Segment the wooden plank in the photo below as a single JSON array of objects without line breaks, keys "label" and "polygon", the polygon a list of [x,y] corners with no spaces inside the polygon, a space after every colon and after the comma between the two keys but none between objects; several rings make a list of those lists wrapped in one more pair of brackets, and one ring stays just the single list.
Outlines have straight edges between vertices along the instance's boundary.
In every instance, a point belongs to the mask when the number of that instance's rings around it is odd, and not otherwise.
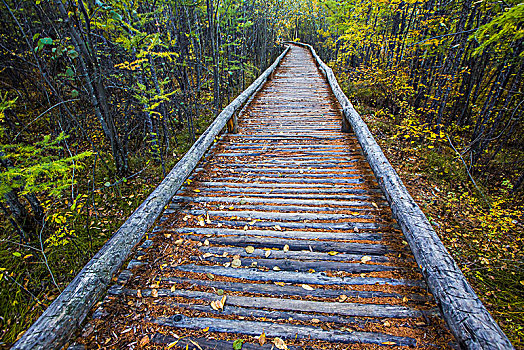
[{"label": "wooden plank", "polygon": [[[227,300],[225,308],[229,306],[234,306],[252,308],[263,308],[277,310],[305,312],[317,314],[327,314],[356,317],[391,318],[416,318],[422,316],[422,312],[405,306],[397,305],[338,302],[302,300],[283,298],[252,296],[247,297],[234,295],[227,295]],[[182,289],[173,290],[160,288],[156,290],[158,297],[179,297],[207,301],[212,301],[220,298],[214,293]],[[120,294],[133,296],[137,296],[137,291],[132,289],[121,288]],[[141,292],[142,297],[151,297],[151,289],[142,289]],[[212,310],[211,306],[207,305],[208,310]]]},{"label": "wooden plank", "polygon": [[[176,338],[172,336],[156,333],[151,340],[152,343],[156,344],[169,346],[173,350],[177,349],[190,350],[206,350],[229,349],[233,349],[233,341],[204,338],[188,337]],[[274,350],[274,346],[273,343],[269,342],[261,346],[257,343],[253,343],[245,342],[242,347],[242,350]],[[288,346],[288,350],[298,350],[302,347]]]},{"label": "wooden plank", "polygon": [[283,249],[284,245],[288,245],[290,250],[296,251],[305,250],[320,252],[330,252],[332,251],[351,254],[383,255],[392,251],[389,248],[381,244],[351,243],[336,241],[304,240],[296,240],[268,237],[238,236],[217,236],[205,237],[194,235],[184,235],[185,238],[197,241],[202,240],[208,240],[210,244],[217,245],[228,245],[245,247],[249,245],[262,248],[274,248]]},{"label": "wooden plank", "polygon": [[[355,208],[347,209],[349,208],[331,207],[319,207],[305,206],[283,205],[274,205],[270,203],[267,203],[263,205],[253,205],[237,204],[234,209],[241,210],[273,211],[288,212],[339,212],[344,211],[373,213],[373,210],[369,208]],[[169,209],[180,209],[180,207],[174,204],[169,205]],[[198,203],[190,203],[189,206],[198,206]],[[378,215],[381,213],[375,213]]]},{"label": "wooden plank", "polygon": [[338,299],[341,294],[355,298],[391,298],[402,299],[407,296],[410,300],[426,301],[428,299],[419,295],[406,295],[395,293],[389,293],[378,291],[361,291],[346,289],[332,289],[316,288],[313,290],[306,290],[300,286],[285,285],[281,286],[270,283],[252,283],[224,282],[206,279],[199,280],[195,279],[171,277],[161,279],[163,282],[204,286],[217,289],[222,289],[225,291],[234,291],[257,294],[262,294],[271,295],[275,297],[294,296],[310,296],[322,298]]},{"label": "wooden plank", "polygon": [[[291,251],[285,252],[281,250],[271,250],[271,254],[270,257],[276,259],[284,259],[286,258],[303,260],[336,261],[351,261],[356,262],[360,261],[365,254],[352,254],[340,253],[335,255],[331,255],[325,252],[312,252],[308,250],[296,251]],[[209,253],[219,255],[226,253],[231,256],[235,255],[248,256],[265,257],[267,250],[261,249],[255,249],[253,253],[249,254],[246,251],[244,247],[207,246],[203,246],[198,249],[204,253]],[[391,260],[386,256],[374,255],[370,257],[372,262],[388,262]]]},{"label": "wooden plank", "polygon": [[[307,199],[298,199],[292,198],[286,199],[274,198],[228,197],[215,196],[211,197],[200,196],[194,197],[176,196],[171,200],[174,202],[211,202],[234,203],[242,204],[247,203],[257,203],[270,205],[272,204],[314,206],[335,206],[342,209],[354,210],[353,207],[373,207],[372,202],[360,201],[337,200]],[[381,202],[375,202],[380,206],[381,206]]]},{"label": "wooden plank", "polygon": [[254,269],[242,268],[226,268],[222,266],[206,266],[192,264],[177,266],[177,270],[198,273],[210,273],[222,276],[262,282],[278,282],[302,284],[335,285],[395,285],[424,288],[425,284],[421,281],[417,280],[365,277],[330,277],[323,273],[319,273],[315,272],[311,273],[280,271],[262,271]]},{"label": "wooden plank", "polygon": [[265,332],[267,337],[279,337],[285,339],[307,339],[312,338],[330,342],[349,343],[366,343],[382,345],[384,343],[390,342],[398,346],[416,346],[416,341],[411,338],[388,335],[382,333],[354,331],[356,332],[346,332],[335,330],[330,330],[326,331],[319,327],[304,326],[274,323],[270,322],[238,320],[229,320],[214,318],[191,318],[181,315],[176,315],[176,317],[160,317],[151,320],[158,325],[180,328],[197,329],[209,328],[209,332],[232,333],[239,333],[253,336],[257,336]]},{"label": "wooden plank", "polygon": [[179,234],[190,233],[204,235],[231,235],[242,236],[246,235],[255,236],[261,236],[287,238],[300,239],[312,239],[335,240],[367,240],[380,241],[382,238],[382,234],[378,233],[333,232],[313,231],[301,231],[257,230],[245,230],[221,228],[191,227],[183,227],[173,230]]},{"label": "wooden plank", "polygon": [[369,130],[367,126],[340,87],[333,72],[319,57],[311,46],[306,45],[312,53],[318,65],[325,75],[338,101],[342,107],[344,115],[355,133],[367,159],[380,184],[391,206],[394,216],[398,221],[427,282],[430,290],[434,296],[451,331],[458,341],[459,346],[465,349],[494,349],[514,349],[512,344],[480,300],[445,247],[422,211],[410,195],[400,178],[385,156]]},{"label": "wooden plank", "polygon": [[361,215],[363,214],[355,215],[347,214],[325,213],[309,213],[311,212],[296,213],[261,211],[249,211],[231,210],[227,211],[223,210],[212,210],[190,209],[182,212],[195,216],[204,215],[208,215],[211,217],[233,217],[253,219],[270,220],[277,221],[275,220],[297,221],[310,220],[327,221],[331,221],[363,219],[372,219],[375,217],[371,215]]},{"label": "wooden plank", "polygon": [[[279,270],[292,271],[299,271],[303,272],[314,271],[319,271],[323,272],[330,271],[342,271],[350,273],[363,273],[398,270],[398,267],[375,264],[349,263],[344,262],[322,261],[304,261],[287,258],[279,260],[273,259],[245,257],[241,259],[243,265],[248,266],[255,266],[258,268],[265,268],[274,269],[276,266]],[[208,261],[221,264],[227,263],[232,261],[232,257],[211,256],[205,258],[194,256],[191,260],[199,260]]]},{"label": "wooden plank", "polygon": [[86,265],[83,269],[14,345],[12,349],[53,349],[61,347],[80,325],[91,308],[104,292],[112,277],[128,257],[134,247],[139,243],[143,236],[151,227],[171,198],[181,186],[209,147],[213,144],[215,138],[224,128],[227,122],[232,116],[268,78],[288,51],[289,46],[267,70],[221,112],[209,127],[199,138],[191,148],[157,187],[126,221],[112,237]]}]

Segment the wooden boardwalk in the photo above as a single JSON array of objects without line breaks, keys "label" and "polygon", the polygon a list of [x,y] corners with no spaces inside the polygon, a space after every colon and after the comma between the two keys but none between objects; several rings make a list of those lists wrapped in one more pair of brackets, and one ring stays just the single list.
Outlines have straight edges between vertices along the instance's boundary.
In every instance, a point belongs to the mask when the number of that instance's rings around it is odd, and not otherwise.
[{"label": "wooden boardwalk", "polygon": [[450,347],[454,340],[445,327],[405,240],[392,218],[391,212],[353,134],[341,132],[341,111],[324,77],[317,68],[308,49],[293,46],[273,76],[240,115],[238,134],[224,134],[200,163],[188,182],[176,195],[152,234],[144,241],[76,340],[78,348],[147,348],[232,349],[234,340],[245,339],[243,349],[284,348],[276,337],[281,338],[289,348],[358,349],[404,346],[441,349]]}]

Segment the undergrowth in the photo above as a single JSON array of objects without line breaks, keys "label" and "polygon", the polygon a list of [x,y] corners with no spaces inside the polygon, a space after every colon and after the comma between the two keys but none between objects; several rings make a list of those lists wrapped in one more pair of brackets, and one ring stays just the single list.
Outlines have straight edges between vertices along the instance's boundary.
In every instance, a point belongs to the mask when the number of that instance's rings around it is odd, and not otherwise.
[{"label": "undergrowth", "polygon": [[[130,159],[130,166],[137,171],[127,178],[114,179],[111,170],[98,165],[93,176],[93,168],[88,166],[77,175],[77,186],[74,190],[83,195],[72,196],[67,200],[46,203],[52,210],[52,215],[46,221],[45,233],[31,241],[22,241],[4,217],[0,221],[0,348],[5,348],[19,339],[25,330],[34,322],[101,247],[162,180],[163,176],[161,165],[153,161],[147,162],[147,150]],[[185,128],[177,133],[177,145],[173,139],[170,153],[166,159],[165,166],[167,173],[192,145],[192,137]],[[195,123],[197,136],[203,132],[213,119],[210,111],[206,111]]]},{"label": "undergrowth", "polygon": [[[514,192],[509,179],[519,171],[508,159],[507,152],[523,152],[518,150],[506,150],[483,175],[469,174],[461,158],[453,148],[461,144],[460,131],[454,136],[425,127],[420,116],[409,112],[402,115],[392,115],[389,109],[377,106],[370,106],[362,103],[356,106],[388,158],[431,223],[445,245],[478,295],[515,346],[520,349],[524,349],[524,232],[524,197],[521,191]],[[367,100],[354,85],[346,86],[355,101]]]}]

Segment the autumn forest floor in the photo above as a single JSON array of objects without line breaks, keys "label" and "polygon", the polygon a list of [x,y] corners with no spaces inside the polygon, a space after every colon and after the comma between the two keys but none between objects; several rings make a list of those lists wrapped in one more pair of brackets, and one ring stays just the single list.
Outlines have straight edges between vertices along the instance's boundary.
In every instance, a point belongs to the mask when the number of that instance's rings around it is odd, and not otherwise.
[{"label": "autumn forest floor", "polygon": [[[524,249],[524,226],[522,222],[522,216],[524,200],[522,192],[513,194],[505,176],[515,170],[506,159],[502,159],[497,166],[491,168],[483,178],[474,177],[482,195],[475,187],[468,176],[463,164],[455,155],[451,148],[446,145],[429,149],[423,139],[394,137],[402,133],[401,128],[388,116],[377,112],[376,108],[363,105],[356,106],[389,160],[397,171],[411,194],[425,213],[443,242],[483,302],[517,349],[524,349],[524,261],[522,253]],[[489,209],[484,198],[491,203]]]}]

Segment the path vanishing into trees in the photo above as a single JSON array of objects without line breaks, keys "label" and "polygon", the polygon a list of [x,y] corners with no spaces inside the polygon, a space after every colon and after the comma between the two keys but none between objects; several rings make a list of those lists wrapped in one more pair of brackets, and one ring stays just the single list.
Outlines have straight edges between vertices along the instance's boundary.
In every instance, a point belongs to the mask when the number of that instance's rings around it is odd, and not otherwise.
[{"label": "path vanishing into trees", "polygon": [[230,132],[219,135],[181,188],[177,191],[151,233],[146,235],[87,322],[76,335],[74,349],[109,348],[238,349],[244,339],[243,349],[332,349],[392,347],[406,346],[421,348],[444,349],[459,345],[464,348],[488,348],[490,339],[505,349],[511,346],[474,294],[442,246],[430,234],[423,236],[426,224],[417,218],[419,209],[410,198],[403,197],[412,212],[397,204],[394,191],[388,192],[388,181],[396,175],[384,173],[376,177],[382,163],[371,165],[372,148],[356,135],[358,124],[343,122],[349,107],[339,104],[340,97],[308,48],[292,45],[279,66],[238,114],[238,125],[230,122]]}]

